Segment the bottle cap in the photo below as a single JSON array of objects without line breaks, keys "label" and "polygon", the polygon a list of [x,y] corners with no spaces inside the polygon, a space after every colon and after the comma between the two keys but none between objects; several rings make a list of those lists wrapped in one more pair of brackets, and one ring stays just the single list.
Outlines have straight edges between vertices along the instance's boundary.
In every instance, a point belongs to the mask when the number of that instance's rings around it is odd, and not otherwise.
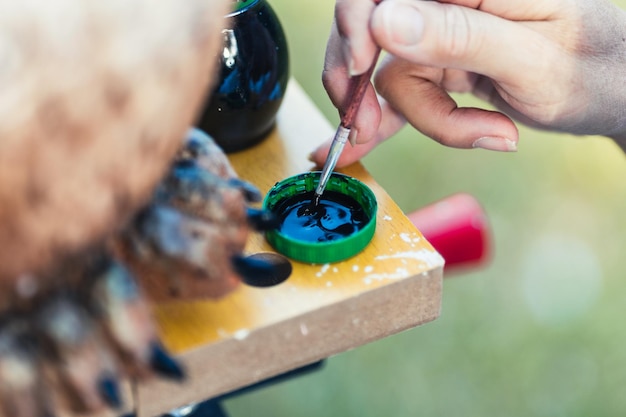
[{"label": "bottle cap", "polygon": [[[376,225],[377,202],[374,193],[364,184],[355,178],[334,172],[329,180],[322,198],[338,193],[351,198],[361,206],[365,215],[368,219],[360,229],[346,236],[331,240],[312,242],[298,239],[281,232],[280,228],[266,232],[266,239],[278,252],[294,260],[309,263],[319,264],[337,262],[351,257],[362,251],[373,237]],[[263,202],[263,208],[273,212],[280,218],[282,213],[276,211],[282,210],[281,204],[291,197],[308,194],[310,200],[319,182],[320,172],[307,172],[286,179],[275,184],[266,196]]]}]

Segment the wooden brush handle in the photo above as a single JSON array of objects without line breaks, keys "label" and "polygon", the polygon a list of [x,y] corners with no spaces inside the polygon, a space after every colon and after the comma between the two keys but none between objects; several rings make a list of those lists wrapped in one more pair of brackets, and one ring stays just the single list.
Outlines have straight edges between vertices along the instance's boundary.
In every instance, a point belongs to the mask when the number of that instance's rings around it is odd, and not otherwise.
[{"label": "wooden brush handle", "polygon": [[[366,72],[357,76],[352,77],[351,82],[351,91],[349,96],[349,102],[345,112],[341,119],[341,126],[350,130],[351,128],[362,101],[379,58],[381,50],[378,47],[374,56],[372,64]],[[379,4],[383,0],[374,0],[375,5]]]}]

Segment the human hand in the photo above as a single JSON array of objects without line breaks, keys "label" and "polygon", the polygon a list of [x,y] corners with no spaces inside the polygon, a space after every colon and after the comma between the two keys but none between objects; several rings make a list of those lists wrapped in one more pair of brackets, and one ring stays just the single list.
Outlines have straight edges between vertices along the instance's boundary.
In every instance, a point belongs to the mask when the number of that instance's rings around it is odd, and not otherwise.
[{"label": "human hand", "polygon": [[[271,266],[241,254],[249,229],[272,227],[263,212],[247,209],[247,203],[261,197],[255,188],[236,178],[223,153],[194,129],[184,140],[212,76],[227,1],[121,0],[88,3],[81,0],[22,1],[0,0],[0,247],[0,416],[31,417],[55,414],[58,407],[81,413],[121,405],[120,378],[140,379],[158,374],[180,380],[184,372],[162,347],[144,290],[135,283],[135,278],[157,281],[158,276],[138,277],[131,275],[148,264],[170,280],[160,283],[167,295],[218,297],[232,289],[243,276],[273,273]],[[164,190],[152,199],[158,182],[164,178],[174,184],[160,185]],[[113,255],[123,239],[134,245]],[[187,189],[176,187],[186,179],[194,183]]]},{"label": "human hand", "polygon": [[[441,1],[387,0],[378,6],[367,0],[337,0],[335,21],[328,46],[323,81],[331,100],[341,111],[349,86],[349,75],[361,73],[367,68],[378,44],[389,53],[374,76],[379,97],[379,102],[373,88],[366,94],[355,124],[359,146],[346,148],[338,165],[345,165],[361,157],[408,122],[426,135],[445,145],[460,148],[477,147],[511,152],[517,149],[518,132],[513,119],[534,127],[577,134],[596,134],[621,139],[626,135],[626,88],[623,82],[623,69],[626,65],[626,14],[610,2],[583,0],[528,2],[516,0],[449,0]],[[470,108],[459,108],[450,96],[450,92],[470,92],[495,106],[498,111]],[[312,154],[314,161],[321,164],[329,147],[326,143]]]},{"label": "human hand", "polygon": [[54,410],[68,408],[78,414],[107,407],[118,408],[124,403],[118,381],[130,378],[137,381],[156,375],[181,380],[185,372],[160,344],[158,330],[153,320],[149,301],[198,298],[218,298],[231,291],[242,280],[249,283],[266,282],[276,275],[276,264],[252,257],[245,257],[243,252],[250,230],[265,230],[276,226],[276,219],[268,212],[248,207],[248,203],[261,201],[262,195],[255,187],[239,179],[222,150],[204,133],[196,129],[190,129],[168,171],[153,193],[153,197],[134,217],[131,223],[104,245],[87,245],[76,255],[38,275],[24,274],[11,281],[0,281],[0,416],[31,417],[54,414]]}]

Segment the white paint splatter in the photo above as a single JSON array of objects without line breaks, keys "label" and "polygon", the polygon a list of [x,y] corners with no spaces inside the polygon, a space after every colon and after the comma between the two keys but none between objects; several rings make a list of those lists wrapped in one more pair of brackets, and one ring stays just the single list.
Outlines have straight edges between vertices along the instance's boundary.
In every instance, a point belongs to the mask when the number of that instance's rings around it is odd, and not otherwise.
[{"label": "white paint splatter", "polygon": [[402,240],[408,243],[411,243],[411,238],[409,233],[402,233],[399,235]]},{"label": "white paint splatter", "polygon": [[327,287],[332,287],[333,283],[331,281],[327,281],[326,284]]},{"label": "white paint splatter", "polygon": [[388,216],[390,215],[385,215],[383,218],[383,220],[389,221],[392,220],[392,217]]},{"label": "white paint splatter", "polygon": [[370,274],[366,276],[363,280],[365,284],[370,285],[374,281],[392,280],[403,279],[408,277],[412,275],[407,268],[397,267],[394,273],[388,273]]},{"label": "white paint splatter", "polygon": [[443,266],[445,261],[441,255],[435,251],[425,249],[421,249],[423,250],[408,252],[403,252],[395,253],[391,255],[381,255],[376,257],[375,260],[396,259],[413,259],[421,261],[426,263],[428,267]]},{"label": "white paint splatter", "polygon": [[398,273],[396,270],[396,273],[389,273],[373,274],[367,275],[363,280],[366,285],[370,285],[375,281],[392,280],[403,279],[407,277],[407,273]]},{"label": "white paint splatter", "polygon": [[332,270],[335,274],[336,273],[338,272],[338,268],[337,267],[333,267]]},{"label": "white paint splatter", "polygon": [[400,267],[396,269],[396,274],[400,274],[405,276],[409,276],[409,273],[407,269],[405,268],[400,268]]},{"label": "white paint splatter", "polygon": [[308,327],[303,323],[301,323],[300,326],[300,331],[303,336],[307,336],[309,333]]},{"label": "white paint splatter", "polygon": [[317,275],[315,276],[320,277],[326,273],[330,267],[330,264],[326,263],[327,264],[323,264],[320,271],[315,274]]},{"label": "white paint splatter", "polygon": [[239,329],[241,330],[237,330],[233,335],[233,336],[235,339],[240,341],[246,339],[250,333],[251,332],[247,329]]},{"label": "white paint splatter", "polygon": [[359,266],[357,265],[353,265],[352,269],[354,272],[358,272],[359,268]]},{"label": "white paint splatter", "polygon": [[367,273],[369,273],[373,271],[374,268],[371,266],[367,266],[364,268],[364,272]]}]

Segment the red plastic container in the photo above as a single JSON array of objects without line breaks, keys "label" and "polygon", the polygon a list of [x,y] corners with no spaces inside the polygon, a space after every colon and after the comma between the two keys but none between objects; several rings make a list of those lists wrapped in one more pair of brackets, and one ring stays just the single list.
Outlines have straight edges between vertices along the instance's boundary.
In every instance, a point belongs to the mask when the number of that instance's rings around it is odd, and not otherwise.
[{"label": "red plastic container", "polygon": [[469,194],[459,193],[443,199],[407,215],[412,222],[423,233],[426,238],[443,257],[446,262],[446,270],[462,268],[475,268],[483,265],[490,259],[491,243],[491,236],[489,224],[484,210],[475,198]]}]

